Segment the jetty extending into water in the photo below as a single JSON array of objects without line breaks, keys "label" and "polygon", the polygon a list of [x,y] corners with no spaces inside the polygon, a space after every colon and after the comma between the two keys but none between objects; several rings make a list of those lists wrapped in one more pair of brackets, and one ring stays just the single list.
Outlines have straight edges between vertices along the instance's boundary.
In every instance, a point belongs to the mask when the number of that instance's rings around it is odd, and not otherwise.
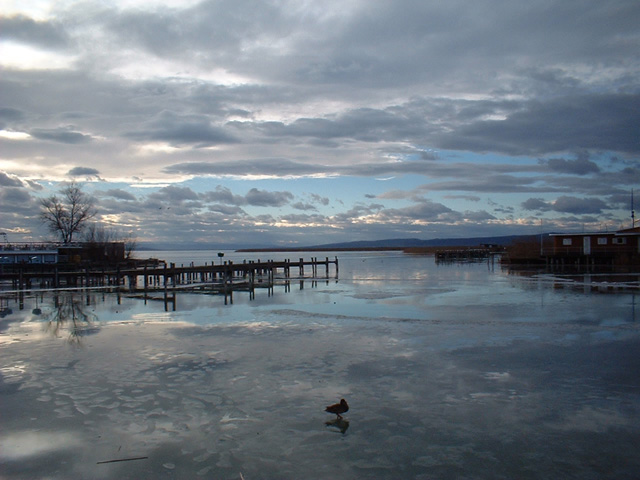
[{"label": "jetty extending into water", "polygon": [[320,259],[314,257],[308,260],[301,258],[296,261],[287,260],[277,261],[244,261],[240,264],[229,261],[219,264],[192,265],[185,266],[159,261],[149,264],[138,264],[132,267],[98,268],[94,267],[76,268],[57,264],[45,265],[14,265],[9,268],[4,265],[0,274],[0,281],[11,284],[11,288],[18,290],[57,288],[96,287],[106,286],[121,287],[131,291],[161,289],[183,289],[207,286],[227,291],[236,288],[246,288],[251,289],[257,286],[272,286],[276,278],[289,279],[302,279],[310,272],[310,278],[329,278],[332,265],[336,279],[339,272],[338,257]]}]

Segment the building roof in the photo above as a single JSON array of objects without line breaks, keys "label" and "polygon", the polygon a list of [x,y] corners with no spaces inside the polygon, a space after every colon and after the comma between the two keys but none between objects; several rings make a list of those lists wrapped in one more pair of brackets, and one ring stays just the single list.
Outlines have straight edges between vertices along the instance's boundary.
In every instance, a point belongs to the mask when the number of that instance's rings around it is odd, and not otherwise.
[{"label": "building roof", "polygon": [[575,232],[573,233],[550,233],[549,236],[559,236],[557,237],[566,236],[613,236],[617,234],[617,232]]},{"label": "building roof", "polygon": [[549,236],[559,236],[557,237],[566,236],[631,236],[640,235],[640,227],[633,227],[635,228],[624,229],[613,232],[585,232],[563,233],[550,233]]},{"label": "building roof", "polygon": [[635,227],[633,228],[632,228],[620,230],[615,234],[618,235],[627,236],[640,235],[640,227]]}]

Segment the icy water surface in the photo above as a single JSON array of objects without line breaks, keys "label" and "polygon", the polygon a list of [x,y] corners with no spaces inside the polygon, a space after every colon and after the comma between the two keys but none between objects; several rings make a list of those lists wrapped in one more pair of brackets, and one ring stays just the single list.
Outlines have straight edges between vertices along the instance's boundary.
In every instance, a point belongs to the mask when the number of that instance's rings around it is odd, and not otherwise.
[{"label": "icy water surface", "polygon": [[[0,476],[5,479],[395,479],[462,479],[637,478],[640,471],[640,332],[636,310],[639,277],[512,275],[488,264],[436,265],[432,257],[413,257],[395,253],[340,253],[340,278],[292,280],[289,286],[277,285],[273,292],[258,289],[252,301],[247,292],[235,292],[232,305],[219,296],[178,292],[175,304],[137,298],[95,290],[18,295],[1,293],[0,346]],[[216,255],[163,252],[159,257],[177,263],[203,263]],[[322,410],[345,397],[351,408],[342,421]],[[299,258],[291,255],[262,254],[263,259]]]}]

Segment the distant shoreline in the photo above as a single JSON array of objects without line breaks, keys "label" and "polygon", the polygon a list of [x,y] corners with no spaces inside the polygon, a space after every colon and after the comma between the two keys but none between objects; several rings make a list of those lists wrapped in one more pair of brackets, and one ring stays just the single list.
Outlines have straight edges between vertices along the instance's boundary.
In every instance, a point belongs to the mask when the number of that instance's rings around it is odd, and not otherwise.
[{"label": "distant shoreline", "polygon": [[325,252],[348,251],[402,251],[406,249],[405,247],[337,247],[333,248],[329,247],[309,247],[311,248],[297,247],[284,248],[276,247],[272,247],[270,248],[244,248],[235,250],[235,252],[242,253],[280,252]]},{"label": "distant shoreline", "polygon": [[239,253],[286,252],[340,252],[376,251],[398,251],[411,254],[433,254],[442,250],[453,251],[462,251],[477,248],[472,246],[442,246],[406,247],[396,246],[392,247],[318,247],[302,248],[298,247],[286,248],[271,247],[273,248],[247,248],[234,250]]}]

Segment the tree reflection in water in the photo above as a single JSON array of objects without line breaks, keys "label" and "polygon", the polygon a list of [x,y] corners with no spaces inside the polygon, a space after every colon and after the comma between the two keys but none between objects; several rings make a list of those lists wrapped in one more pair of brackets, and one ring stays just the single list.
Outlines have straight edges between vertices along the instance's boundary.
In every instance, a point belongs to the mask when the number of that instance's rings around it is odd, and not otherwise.
[{"label": "tree reflection in water", "polygon": [[61,337],[64,331],[68,331],[68,342],[74,344],[80,344],[82,337],[91,334],[96,333],[101,329],[96,324],[98,317],[94,314],[86,311],[82,302],[82,295],[74,292],[60,292],[54,296],[54,308],[48,319],[46,330],[56,337]]}]

